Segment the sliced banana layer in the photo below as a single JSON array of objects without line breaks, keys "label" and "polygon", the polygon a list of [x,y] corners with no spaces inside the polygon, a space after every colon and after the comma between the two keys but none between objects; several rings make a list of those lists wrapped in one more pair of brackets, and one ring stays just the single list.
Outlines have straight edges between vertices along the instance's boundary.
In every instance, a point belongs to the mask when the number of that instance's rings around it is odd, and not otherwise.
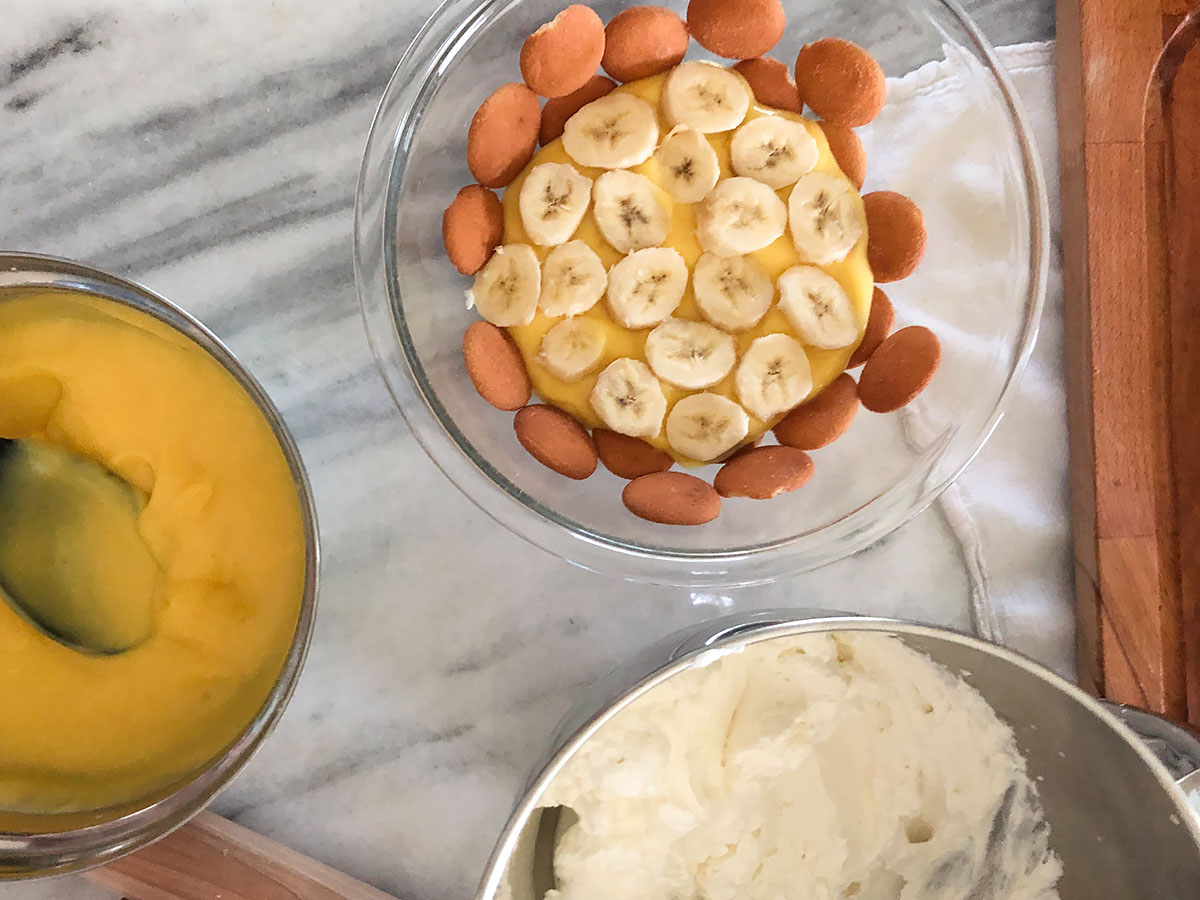
[{"label": "sliced banana layer", "polygon": [[812,390],[811,367],[802,345],[792,337],[784,334],[770,334],[755,340],[745,352],[735,375],[735,386],[742,405],[763,422],[768,422],[776,416],[794,407],[805,399]]},{"label": "sliced banana layer", "polygon": [[592,408],[610,430],[636,437],[655,438],[660,433],[666,409],[666,399],[659,381],[645,363],[629,358],[621,358],[609,364],[598,377],[590,398]]},{"label": "sliced banana layer", "polygon": [[576,381],[597,368],[602,358],[605,346],[605,334],[604,325],[596,319],[585,317],[567,318],[554,326],[543,336],[538,357],[543,366],[558,377],[566,381]]},{"label": "sliced banana layer", "polygon": [[643,175],[623,170],[615,170],[599,175],[593,187],[595,221],[605,239],[616,249],[624,253],[661,245],[669,230],[671,222],[669,211],[661,200],[659,191],[650,179]]},{"label": "sliced banana layer", "polygon": [[530,239],[539,246],[554,246],[569,240],[583,218],[590,202],[592,185],[591,179],[581,174],[572,165],[556,163],[543,163],[531,169],[521,187],[518,200],[518,206],[524,228]]},{"label": "sliced banana layer", "polygon": [[864,220],[853,187],[848,181],[829,174],[812,172],[799,179],[791,192],[788,205],[791,236],[796,249],[806,261],[821,265],[844,259],[862,236],[864,229]]},{"label": "sliced banana layer", "polygon": [[667,439],[672,448],[682,455],[698,461],[710,461],[729,451],[748,436],[749,419],[745,410],[731,399],[714,393],[705,392],[687,396],[676,403],[667,418],[666,425]]},{"label": "sliced banana layer", "polygon": [[612,169],[634,166],[646,161],[654,152],[659,136],[657,117],[654,108],[644,100],[625,92],[613,92],[584,106],[565,122],[562,138],[564,150],[575,162],[583,166]]},{"label": "sliced banana layer", "polygon": [[679,305],[687,286],[688,272],[686,264],[681,255],[672,248],[648,248],[631,253],[612,267],[608,273],[607,302],[609,310],[618,323],[629,328],[647,328],[655,325],[671,315]]},{"label": "sliced banana layer", "polygon": [[802,123],[781,116],[763,115],[738,127],[731,140],[730,153],[732,169],[739,175],[753,178],[775,189],[785,187],[811,171],[818,161],[819,151],[817,143]]},{"label": "sliced banana layer", "polygon": [[700,389],[713,386],[726,377],[736,362],[736,348],[734,338],[727,333],[706,323],[683,319],[669,318],[654,328],[646,338],[645,353],[649,365],[659,378],[686,389]]},{"label": "sliced banana layer", "polygon": [[664,112],[672,125],[686,125],[702,133],[713,133],[731,130],[741,124],[749,109],[752,99],[749,88],[740,76],[725,68],[708,62],[694,61],[677,66],[668,77],[662,95]]},{"label": "sliced banana layer", "polygon": [[657,150],[657,155],[664,187],[674,200],[681,203],[698,203],[715,187],[720,176],[720,164],[715,150],[704,135],[692,128],[685,126],[677,126],[669,133]]},{"label": "sliced banana layer", "polygon": [[780,307],[805,344],[825,349],[832,349],[847,346],[858,337],[858,325],[849,296],[838,281],[817,267],[800,265],[790,268],[780,275],[777,283],[780,293]]},{"label": "sliced banana layer", "polygon": [[526,244],[509,244],[498,247],[483,268],[476,274],[472,288],[467,293],[468,306],[474,306],[483,318],[499,327],[527,324],[533,319],[537,307],[541,275],[539,262],[532,248]]},{"label": "sliced banana layer", "polygon": [[774,288],[766,271],[750,257],[741,256],[721,257],[712,253],[705,253],[698,259],[692,274],[693,291],[701,314],[711,323],[729,331],[744,331],[758,324],[766,314],[774,297]]},{"label": "sliced banana layer", "polygon": [[787,210],[777,194],[766,184],[751,178],[738,176],[723,180],[711,191],[697,211],[697,232],[700,243],[705,251],[724,257],[743,255],[766,247],[782,235],[787,223]]},{"label": "sliced banana layer", "polygon": [[571,240],[551,250],[542,264],[540,297],[538,304],[543,313],[552,317],[577,315],[587,311],[603,296],[607,285],[607,274],[601,259],[587,243],[581,240]]}]

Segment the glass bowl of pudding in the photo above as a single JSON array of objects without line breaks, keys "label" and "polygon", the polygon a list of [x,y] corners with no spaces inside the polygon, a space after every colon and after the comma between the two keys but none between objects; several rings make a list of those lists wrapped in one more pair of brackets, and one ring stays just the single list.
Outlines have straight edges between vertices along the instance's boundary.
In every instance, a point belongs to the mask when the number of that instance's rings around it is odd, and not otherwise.
[{"label": "glass bowl of pudding", "polygon": [[311,637],[317,590],[317,527],[311,491],[296,445],[266,393],[209,330],[170,302],[137,285],[72,261],[6,252],[0,256],[0,645],[5,681],[4,728],[0,730],[0,881],[42,877],[99,865],[166,835],[203,808],[249,760],[278,720],[295,686]]},{"label": "glass bowl of pudding", "polygon": [[[889,416],[860,409],[843,435],[811,453],[812,477],[798,490],[762,500],[726,496],[715,519],[689,528],[640,519],[622,499],[628,481],[600,466],[588,478],[565,477],[527,453],[511,416],[482,400],[464,362],[463,333],[489,311],[476,282],[451,265],[442,234],[442,214],[461,188],[476,180],[467,163],[467,128],[480,105],[502,84],[521,80],[518,58],[527,37],[562,10],[563,3],[447,0],[430,19],[403,57],[381,101],[364,156],[356,207],[356,278],[369,340],[396,404],[422,446],[447,477],[490,516],[524,538],[572,563],[625,578],[698,587],[752,584],[819,567],[859,551],[911,519],[937,497],[973,458],[1000,419],[1008,393],[1032,350],[1045,292],[1048,246],[1046,188],[1018,99],[987,42],[953,0],[877,0],[835,3],[783,2],[788,25],[769,55],[790,67],[802,47],[825,37],[853,42],[875,57],[888,79],[888,102],[875,120],[858,131],[868,157],[863,192],[900,190],[921,208],[928,238],[924,259],[911,277],[883,286],[895,307],[896,329],[923,325],[942,337],[941,365],[916,400]],[[537,348],[554,322],[539,309],[533,321],[506,328],[528,367],[534,402],[565,409],[587,429],[610,425],[593,398],[612,355],[649,359],[646,321],[635,321],[636,351],[609,337],[600,366],[572,385],[540,368]],[[617,318],[613,271],[621,256],[601,220],[598,170],[579,167],[596,180],[595,200],[572,237],[596,249],[609,276],[605,298],[581,317]],[[846,289],[861,338],[873,303],[864,232],[852,250],[824,268]],[[544,144],[502,195],[505,246],[530,239],[513,193],[540,163],[571,163],[565,136]],[[699,321],[697,257],[708,246],[693,233],[677,239],[677,214],[664,243],[684,256],[690,286],[672,316]],[[804,339],[814,398],[846,368],[854,344],[835,350],[815,349]],[[659,148],[672,131],[663,91],[670,72],[618,86],[612,94],[637,95],[659,111]],[[786,295],[779,279],[766,317],[735,339],[740,366],[753,339],[780,330]],[[907,101],[933,88],[953,96],[940,107],[945,120],[906,121]],[[794,261],[786,233],[756,256],[774,280]],[[928,159],[931,137],[957,138],[966,126],[971,139],[934,168]],[[770,433],[777,420],[750,407],[749,427],[731,453]],[[674,468],[713,483],[716,468],[672,451]],[[730,67],[736,60],[714,55],[692,40],[683,59]],[[723,184],[728,173],[729,136],[708,133],[721,158]],[[821,138],[814,171],[841,174]],[[738,369],[708,390],[736,399]],[[670,411],[662,428],[643,439],[669,452]],[[591,6],[605,23],[629,4],[600,2]],[[746,121],[781,113],[754,98]],[[669,385],[664,390],[671,411],[681,395]],[[805,109],[809,133],[821,131]],[[687,3],[666,3],[682,17]],[[786,203],[791,184],[777,192]]]}]

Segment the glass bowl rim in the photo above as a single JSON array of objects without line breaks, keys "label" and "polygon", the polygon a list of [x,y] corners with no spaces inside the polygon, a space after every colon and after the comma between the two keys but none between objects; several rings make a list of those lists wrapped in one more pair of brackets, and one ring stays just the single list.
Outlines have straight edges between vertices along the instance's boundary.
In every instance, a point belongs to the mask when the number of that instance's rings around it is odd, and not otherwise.
[{"label": "glass bowl rim", "polygon": [[[905,524],[938,498],[976,456],[998,424],[1035,344],[1045,299],[1050,255],[1049,216],[1044,174],[1020,98],[990,44],[956,0],[921,0],[927,6],[940,7],[954,20],[997,88],[1020,157],[1018,170],[1028,222],[1028,281],[1018,342],[993,410],[965,453],[934,482],[927,476],[941,461],[931,446],[910,470],[864,504],[815,529],[747,547],[698,551],[640,545],[592,530],[535,500],[492,466],[461,433],[428,384],[403,319],[403,305],[395,296],[395,196],[404,177],[412,141],[429,96],[436,88],[448,49],[487,27],[494,16],[522,0],[443,0],[406,49],[381,97],[367,140],[355,200],[354,267],[360,314],[377,367],[400,414],[428,457],[473,504],[517,536],[577,566],[635,581],[693,587],[734,587],[763,583],[823,566],[856,553]],[[892,496],[919,484],[916,501],[872,518],[864,516]]]}]

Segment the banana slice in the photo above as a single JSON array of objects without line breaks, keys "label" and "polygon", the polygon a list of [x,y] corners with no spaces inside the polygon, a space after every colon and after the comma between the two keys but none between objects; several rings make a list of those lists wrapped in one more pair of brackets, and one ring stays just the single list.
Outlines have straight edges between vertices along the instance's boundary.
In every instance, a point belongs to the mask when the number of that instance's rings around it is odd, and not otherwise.
[{"label": "banana slice", "polygon": [[518,207],[525,230],[531,240],[538,245],[553,246],[569,240],[586,213],[590,201],[592,181],[569,164],[543,163],[531,169],[521,187],[518,199]]},{"label": "banana slice", "polygon": [[643,163],[652,155],[658,142],[659,131],[657,117],[654,108],[644,100],[625,92],[613,92],[584,106],[566,121],[562,136],[563,148],[574,161],[583,166],[610,169],[629,167]]},{"label": "banana slice", "polygon": [[538,303],[543,313],[552,317],[577,315],[587,311],[603,296],[607,285],[607,274],[603,264],[596,252],[583,240],[571,240],[551,250],[542,264],[540,297]]},{"label": "banana slice", "polygon": [[780,307],[804,343],[823,349],[833,349],[847,346],[858,337],[858,324],[848,295],[839,282],[815,266],[798,265],[790,268],[780,275],[777,283],[780,291]]},{"label": "banana slice", "polygon": [[806,261],[819,265],[824,265],[845,258],[861,237],[864,230],[864,220],[852,186],[848,181],[828,174],[814,172],[801,177],[794,186],[789,198],[789,220],[792,239],[797,250]]},{"label": "banana slice", "polygon": [[724,258],[712,253],[705,253],[698,259],[692,274],[693,291],[701,314],[711,323],[729,331],[744,331],[758,324],[766,314],[774,297],[774,288],[766,271],[750,257],[734,256]]},{"label": "banana slice", "polygon": [[735,402],[721,395],[705,392],[686,396],[675,404],[666,420],[666,433],[668,442],[678,453],[695,460],[704,462],[717,458],[734,447],[748,435],[749,418],[745,410]]},{"label": "banana slice", "polygon": [[609,429],[630,436],[650,438],[657,437],[661,430],[663,418],[666,412],[666,399],[659,381],[645,363],[629,358],[621,358],[609,364],[598,377],[590,398],[592,408]]},{"label": "banana slice", "polygon": [[677,126],[669,133],[657,150],[657,155],[664,187],[678,203],[698,203],[715,187],[720,176],[720,167],[717,155],[711,144],[700,132],[686,126]]},{"label": "banana slice", "polygon": [[581,317],[566,319],[552,327],[543,337],[538,358],[542,365],[556,376],[566,381],[576,381],[598,368],[605,346],[605,336],[604,325],[596,319]]},{"label": "banana slice", "polygon": [[700,389],[710,387],[721,381],[732,370],[736,360],[735,339],[727,333],[706,323],[683,319],[669,318],[654,328],[646,338],[644,349],[647,361],[654,372],[659,378],[686,389]]},{"label": "banana slice", "polygon": [[765,423],[796,406],[806,398],[812,389],[811,367],[802,345],[789,335],[775,333],[756,339],[745,352],[735,375],[735,386],[742,406]]},{"label": "banana slice", "polygon": [[631,253],[612,267],[608,273],[607,302],[609,310],[618,323],[628,328],[647,328],[655,325],[671,315],[679,305],[687,286],[688,270],[682,256],[672,248],[648,248]]},{"label": "banana slice", "polygon": [[662,95],[664,112],[672,125],[687,125],[702,133],[713,133],[731,130],[741,124],[747,113],[752,100],[749,88],[742,78],[726,68],[705,61],[693,61],[677,66],[668,77]]},{"label": "banana slice", "polygon": [[743,255],[766,247],[782,235],[787,223],[787,211],[782,201],[768,185],[751,178],[738,176],[722,180],[708,195],[697,210],[697,232],[702,249],[722,257]]},{"label": "banana slice", "polygon": [[731,166],[738,175],[754,178],[776,189],[795,183],[800,177],[810,172],[818,161],[819,151],[817,143],[802,123],[781,116],[764,115],[742,124],[733,135],[730,146]]},{"label": "banana slice", "polygon": [[468,307],[474,306],[483,318],[499,327],[527,324],[532,320],[536,311],[541,277],[539,261],[528,244],[509,244],[498,247],[485,265],[476,275],[472,287],[467,293]]},{"label": "banana slice", "polygon": [[600,175],[593,185],[594,218],[604,238],[616,249],[623,253],[661,245],[670,228],[670,213],[660,199],[659,191],[647,176],[623,170],[613,170]]}]

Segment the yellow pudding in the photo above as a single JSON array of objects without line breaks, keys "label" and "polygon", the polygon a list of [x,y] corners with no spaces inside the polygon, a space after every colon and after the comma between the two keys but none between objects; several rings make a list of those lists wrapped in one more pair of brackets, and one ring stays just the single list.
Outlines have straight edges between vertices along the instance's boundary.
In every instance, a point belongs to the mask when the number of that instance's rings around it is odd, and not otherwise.
[{"label": "yellow pudding", "polygon": [[[572,382],[557,376],[538,360],[543,338],[563,317],[551,317],[538,310],[531,322],[507,328],[523,355],[534,390],[543,401],[565,410],[589,427],[605,427],[589,400],[599,374],[611,362],[624,357],[646,361],[645,344],[649,329],[634,330],[617,323],[603,300],[581,314],[602,324],[605,341],[602,356],[594,371]],[[851,343],[836,349],[804,348],[811,367],[813,385],[809,397],[816,395],[845,370],[848,360],[861,339],[867,321],[873,290],[873,279],[866,255],[866,230],[843,259],[818,267],[838,281],[848,296],[857,322],[857,335]],[[606,170],[581,166],[568,155],[560,137],[539,151],[503,194],[504,244],[529,244],[540,261],[553,249],[535,245],[526,230],[517,204],[522,185],[532,168],[544,163],[568,163],[590,178],[597,178]],[[662,246],[676,249],[691,271],[703,252],[697,233],[697,204],[675,202],[666,191],[660,190],[658,200],[670,211],[670,227]],[[764,116],[778,116],[801,122],[818,145],[818,158],[813,171],[833,175],[848,182],[835,161],[820,126],[794,113],[752,105],[745,122]],[[763,249],[747,254],[765,270],[773,283],[786,269],[809,262],[799,253],[786,232]],[[759,324],[734,335],[739,359],[755,339],[775,332],[801,339],[775,302]],[[589,245],[608,269],[625,256],[603,237],[590,207],[572,237]],[[650,103],[658,115],[660,135],[671,131],[659,103],[669,72],[619,86],[613,93],[629,93]],[[732,131],[705,135],[717,154],[722,178],[731,177],[730,146]],[[681,303],[672,315],[677,318],[702,321],[690,280]],[[629,167],[661,187],[663,179],[657,156],[652,155],[645,163]],[[742,445],[758,440],[779,418],[765,422],[751,414],[749,431]],[[668,445],[665,428],[647,441],[685,464],[695,463]],[[733,371],[708,391],[738,401]],[[681,399],[695,392],[661,381],[669,410]],[[776,191],[786,205],[791,189],[790,185]],[[855,191],[853,199],[861,215],[861,201]]]},{"label": "yellow pudding", "polygon": [[[139,647],[113,655],[93,655],[58,644],[0,601],[0,676],[4,699],[0,709],[0,814],[92,810],[145,797],[198,770],[223,751],[255,718],[275,683],[295,634],[305,581],[305,536],[298,494],[286,459],[267,420],[234,377],[197,345],[160,321],[117,303],[58,289],[13,289],[0,296],[0,437],[43,441],[86,456],[121,477],[146,498],[137,529],[160,569],[151,634]],[[145,609],[128,609],[129,617],[145,616]]]}]

